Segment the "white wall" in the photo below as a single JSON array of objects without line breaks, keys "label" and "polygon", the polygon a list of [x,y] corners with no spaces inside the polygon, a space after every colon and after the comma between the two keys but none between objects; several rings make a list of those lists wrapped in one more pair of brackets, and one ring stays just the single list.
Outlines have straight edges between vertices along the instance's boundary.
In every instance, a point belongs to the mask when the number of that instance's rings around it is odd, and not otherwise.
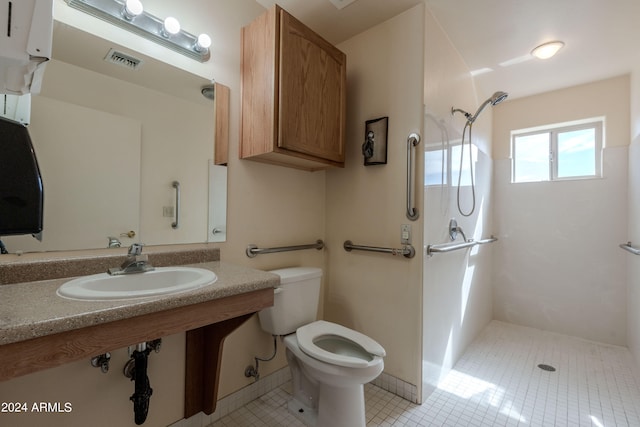
[{"label": "white wall", "polygon": [[[448,373],[467,346],[490,320],[492,315],[491,288],[490,284],[492,244],[424,258],[423,305],[422,321],[423,325],[423,395],[424,399],[437,385],[439,380]],[[451,106],[474,113],[482,101],[477,95],[468,68],[436,20],[427,10],[426,17],[425,65],[425,141],[423,149],[441,148],[448,139],[451,144],[460,144],[465,120],[461,115],[451,116]],[[492,175],[491,146],[491,109],[486,109],[473,126],[472,141],[480,150],[475,164],[476,198],[476,210],[470,217],[464,217],[457,210],[456,187],[449,184],[424,187],[424,245],[449,243],[448,228],[449,220],[455,217],[468,238],[480,239],[492,235],[491,214],[491,183]],[[470,186],[462,186],[461,201],[465,214],[472,208]],[[437,175],[441,173],[441,165],[435,165],[425,173]],[[468,146],[465,146],[465,164],[468,164]],[[459,158],[455,158],[454,163],[459,164]]]},{"label": "white wall", "polygon": [[[628,231],[627,240],[631,240],[635,247],[640,247],[640,67],[631,74],[631,88],[630,92],[631,104],[631,143],[629,148],[628,187],[628,201],[629,205],[628,216]],[[628,270],[627,299],[627,344],[640,368],[640,257],[627,253]]]},{"label": "white wall", "polygon": [[[494,219],[500,243],[496,245],[494,269],[494,315],[496,319],[612,344],[626,345],[626,256],[617,246],[627,238],[627,151],[629,139],[629,77],[623,76],[616,78],[511,101],[494,113],[495,157],[495,198]],[[604,175],[601,179],[511,184],[509,151],[510,131],[525,128],[605,115],[605,147],[603,151]]]},{"label": "white wall", "polygon": [[[423,76],[423,6],[420,5],[337,46],[347,54],[347,148],[345,169],[327,171],[327,261],[328,279],[325,290],[325,318],[365,333],[377,341],[386,349],[385,372],[417,386],[420,380],[420,294],[421,268],[420,249],[422,245],[421,221],[411,222],[406,217],[406,141],[409,134],[420,130],[422,101],[420,92]],[[365,132],[365,121],[389,115],[388,144],[388,161],[386,165],[364,166],[361,150]],[[354,244],[387,247],[400,247],[401,224],[411,223],[413,230],[413,244],[419,252],[413,260],[373,252],[345,251],[342,247],[344,240],[352,240]]]}]

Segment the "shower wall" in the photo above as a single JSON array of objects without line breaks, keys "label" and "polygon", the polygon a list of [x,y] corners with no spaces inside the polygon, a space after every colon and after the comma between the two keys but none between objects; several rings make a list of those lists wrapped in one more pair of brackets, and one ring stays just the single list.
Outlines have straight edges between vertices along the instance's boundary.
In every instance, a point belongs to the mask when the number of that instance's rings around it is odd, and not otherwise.
[{"label": "shower wall", "polygon": [[[494,112],[494,187],[495,197],[494,220],[499,241],[495,248],[494,269],[494,319],[612,344],[626,345],[627,311],[627,255],[617,246],[627,240],[627,174],[629,135],[629,76],[615,78],[510,101]],[[605,147],[603,151],[603,178],[552,182],[511,184],[510,131],[600,116],[605,116]]]},{"label": "shower wall", "polygon": [[[485,109],[473,126],[473,142],[477,149],[477,158],[474,163],[476,187],[476,210],[470,217],[464,217],[457,211],[455,182],[460,159],[454,147],[459,146],[465,121],[461,115],[451,116],[451,106],[472,112],[491,94],[478,95],[468,68],[439,24],[427,9],[425,20],[425,79],[424,83],[425,123],[424,129],[425,171],[424,201],[423,205],[425,245],[449,242],[448,227],[449,220],[455,217],[468,237],[478,239],[492,234],[491,211],[491,186],[492,172],[491,149],[491,111],[504,105]],[[423,397],[427,397],[453,366],[465,349],[492,318],[491,283],[491,258],[494,244],[423,258],[422,363]],[[463,211],[471,209],[471,190],[468,180],[468,171],[464,171],[467,179],[463,179],[460,193]],[[465,146],[465,166],[469,158]]]},{"label": "shower wall", "polygon": [[[640,245],[640,66],[631,74],[631,143],[629,149],[629,171],[628,186],[629,216],[627,240],[631,240],[636,247]],[[628,264],[627,270],[628,274],[627,297],[628,309],[627,330],[628,346],[636,361],[637,365],[640,369],[640,256],[625,254]]]}]

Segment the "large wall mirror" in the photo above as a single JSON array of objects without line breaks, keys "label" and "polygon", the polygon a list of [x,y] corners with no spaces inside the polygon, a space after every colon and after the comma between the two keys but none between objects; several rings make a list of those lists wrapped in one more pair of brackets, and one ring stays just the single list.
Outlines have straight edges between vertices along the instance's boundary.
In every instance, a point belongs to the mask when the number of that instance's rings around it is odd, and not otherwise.
[{"label": "large wall mirror", "polygon": [[[54,28],[53,58],[47,66],[40,94],[32,96],[32,109],[29,129],[42,174],[45,194],[44,227],[41,243],[30,236],[9,236],[2,239],[10,253],[22,252],[107,248],[114,237],[124,246],[139,242],[151,245],[222,241],[226,240],[226,166],[215,165],[214,158],[217,120],[216,103],[202,94],[202,88],[213,86],[212,82],[56,21]],[[180,202],[178,207],[174,180],[180,183]],[[172,227],[179,207],[179,227]],[[135,67],[131,66],[136,59],[142,61]],[[119,59],[109,62],[114,53]]]}]

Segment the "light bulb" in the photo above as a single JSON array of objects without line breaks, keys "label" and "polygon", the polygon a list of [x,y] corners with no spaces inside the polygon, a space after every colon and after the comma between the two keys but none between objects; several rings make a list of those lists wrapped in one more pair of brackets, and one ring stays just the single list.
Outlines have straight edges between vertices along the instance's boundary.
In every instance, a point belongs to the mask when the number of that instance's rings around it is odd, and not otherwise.
[{"label": "light bulb", "polygon": [[208,50],[212,43],[211,39],[208,35],[203,33],[199,35],[195,44],[194,49],[198,52],[204,52]]},{"label": "light bulb", "polygon": [[172,35],[178,34],[180,31],[180,26],[179,22],[176,18],[172,17],[168,17],[164,20],[163,31],[163,36],[168,37]]},{"label": "light bulb", "polygon": [[124,19],[131,20],[143,12],[143,7],[142,3],[138,0],[126,0],[123,12]]}]

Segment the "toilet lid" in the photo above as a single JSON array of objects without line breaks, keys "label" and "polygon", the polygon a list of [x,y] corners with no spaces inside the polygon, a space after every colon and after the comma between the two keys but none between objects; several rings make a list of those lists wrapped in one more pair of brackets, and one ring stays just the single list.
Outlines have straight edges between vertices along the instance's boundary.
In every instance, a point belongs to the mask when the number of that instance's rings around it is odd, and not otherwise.
[{"label": "toilet lid", "polygon": [[301,327],[297,329],[296,335],[300,349],[309,356],[324,362],[340,366],[351,367],[367,367],[371,361],[354,355],[342,354],[326,350],[315,344],[319,338],[324,336],[329,337],[334,336],[341,340],[350,341],[360,347],[370,356],[374,356],[385,357],[386,353],[383,347],[378,343],[369,337],[359,332],[331,322],[320,320]]}]

